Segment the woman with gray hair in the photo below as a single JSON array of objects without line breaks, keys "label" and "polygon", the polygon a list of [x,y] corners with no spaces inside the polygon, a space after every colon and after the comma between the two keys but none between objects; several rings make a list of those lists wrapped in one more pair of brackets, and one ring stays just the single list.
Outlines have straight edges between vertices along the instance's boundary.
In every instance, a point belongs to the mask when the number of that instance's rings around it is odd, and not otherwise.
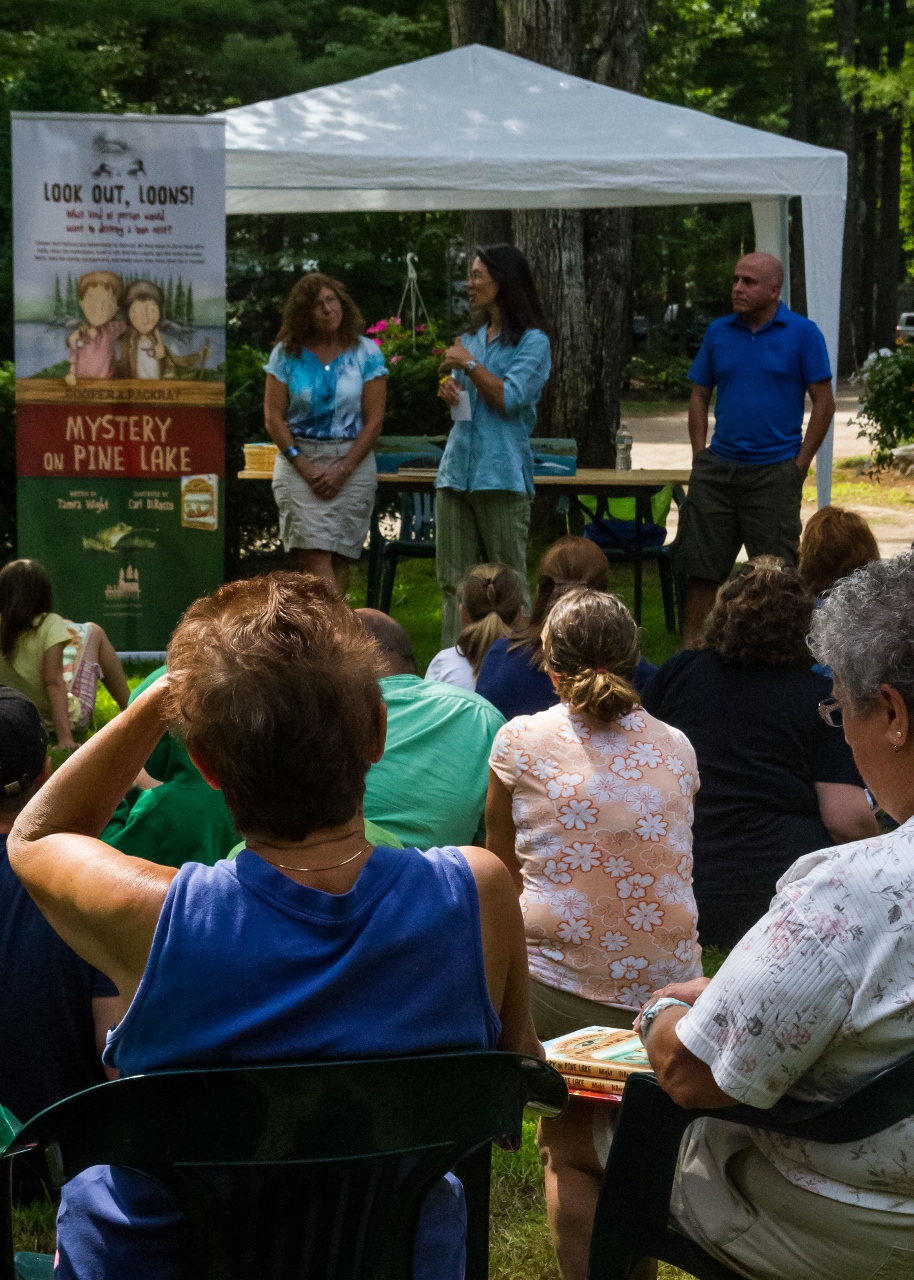
[{"label": "woman with gray hair", "polygon": [[[914,1021],[914,553],[888,561],[874,562],[836,584],[812,620],[811,650],[835,672],[834,694],[819,710],[835,733],[843,731],[864,781],[879,805],[900,825],[889,833],[804,855],[781,877],[771,909],[745,936],[712,980],[702,979],[656,991],[640,1016],[640,1033],[658,1081],[676,1103],[689,1108],[724,1108],[740,1102],[767,1109],[785,1095],[832,1101],[911,1053]],[[748,1280],[897,1280],[914,1275],[914,1117],[854,1144],[825,1145],[723,1123],[712,1116],[693,1124],[683,1146],[671,1208],[673,1225]]]}]

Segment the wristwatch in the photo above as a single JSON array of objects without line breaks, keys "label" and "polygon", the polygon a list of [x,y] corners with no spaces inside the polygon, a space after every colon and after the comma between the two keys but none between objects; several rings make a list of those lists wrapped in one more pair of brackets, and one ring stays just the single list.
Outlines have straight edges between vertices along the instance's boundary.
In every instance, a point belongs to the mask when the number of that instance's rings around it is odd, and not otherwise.
[{"label": "wristwatch", "polygon": [[475,359],[471,359],[464,367],[465,372],[471,375],[479,365],[479,361]]},{"label": "wristwatch", "polygon": [[280,451],[282,454],[290,463],[303,452],[296,444],[292,444],[292,445]]},{"label": "wristwatch", "polygon": [[662,1010],[675,1006],[680,1006],[687,1009],[692,1007],[688,1003],[672,997],[661,997],[650,1004],[642,1011],[638,1034],[642,1042],[645,1043],[647,1035],[654,1020]]}]

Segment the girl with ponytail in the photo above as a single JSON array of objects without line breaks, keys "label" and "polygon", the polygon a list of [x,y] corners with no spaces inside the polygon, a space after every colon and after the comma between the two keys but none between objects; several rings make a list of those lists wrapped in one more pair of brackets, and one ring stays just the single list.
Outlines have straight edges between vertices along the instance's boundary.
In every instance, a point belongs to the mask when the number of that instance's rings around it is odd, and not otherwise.
[{"label": "girl with ponytail", "polygon": [[[605,556],[596,544],[582,537],[565,536],[551,545],[540,560],[537,571],[538,589],[529,619],[524,627],[511,636],[498,639],[491,645],[479,672],[475,691],[490,702],[509,720],[517,716],[544,711],[558,701],[553,684],[546,673],[543,651],[543,631],[551,610],[565,594],[577,588],[585,587],[605,593],[608,587],[609,569]],[[635,689],[640,691],[658,668],[636,654],[636,664],[631,677]]]},{"label": "girl with ponytail", "polygon": [[462,629],[456,645],[440,651],[429,664],[425,680],[451,684],[473,692],[485,654],[496,640],[509,636],[519,620],[523,606],[523,586],[517,573],[507,566],[496,564],[481,564],[474,567],[457,589]]},{"label": "girl with ponytail", "polygon": [[656,988],[702,976],[691,877],[691,824],[697,777],[694,752],[684,734],[646,714],[632,684],[639,656],[639,631],[625,605],[611,594],[587,588],[569,589],[552,607],[542,629],[542,660],[560,701],[545,711],[512,719],[496,736],[492,750],[486,814],[487,846],[505,863],[522,895],[535,1028],[544,1040],[590,1025],[631,1028],[633,1017]]}]

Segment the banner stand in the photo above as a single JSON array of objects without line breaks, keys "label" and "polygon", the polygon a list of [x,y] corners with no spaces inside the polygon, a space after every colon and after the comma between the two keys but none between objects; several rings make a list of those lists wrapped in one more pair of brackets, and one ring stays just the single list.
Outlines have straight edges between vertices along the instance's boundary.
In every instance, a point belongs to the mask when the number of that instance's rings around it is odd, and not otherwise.
[{"label": "banner stand", "polygon": [[183,609],[224,580],[225,161],[223,121],[197,117],[13,112],[12,116],[18,554],[40,560],[51,574],[55,610],[73,621],[98,621],[116,649],[123,654],[160,656]]}]

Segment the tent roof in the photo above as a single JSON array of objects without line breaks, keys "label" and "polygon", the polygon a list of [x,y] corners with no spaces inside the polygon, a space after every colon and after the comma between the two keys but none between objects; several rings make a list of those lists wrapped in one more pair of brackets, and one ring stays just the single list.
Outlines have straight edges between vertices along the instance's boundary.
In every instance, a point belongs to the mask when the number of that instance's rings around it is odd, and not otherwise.
[{"label": "tent roof", "polygon": [[575,207],[733,201],[802,194],[844,196],[846,161],[843,154],[597,84],[477,44],[392,68],[354,80],[226,111],[228,213],[373,209]]}]

